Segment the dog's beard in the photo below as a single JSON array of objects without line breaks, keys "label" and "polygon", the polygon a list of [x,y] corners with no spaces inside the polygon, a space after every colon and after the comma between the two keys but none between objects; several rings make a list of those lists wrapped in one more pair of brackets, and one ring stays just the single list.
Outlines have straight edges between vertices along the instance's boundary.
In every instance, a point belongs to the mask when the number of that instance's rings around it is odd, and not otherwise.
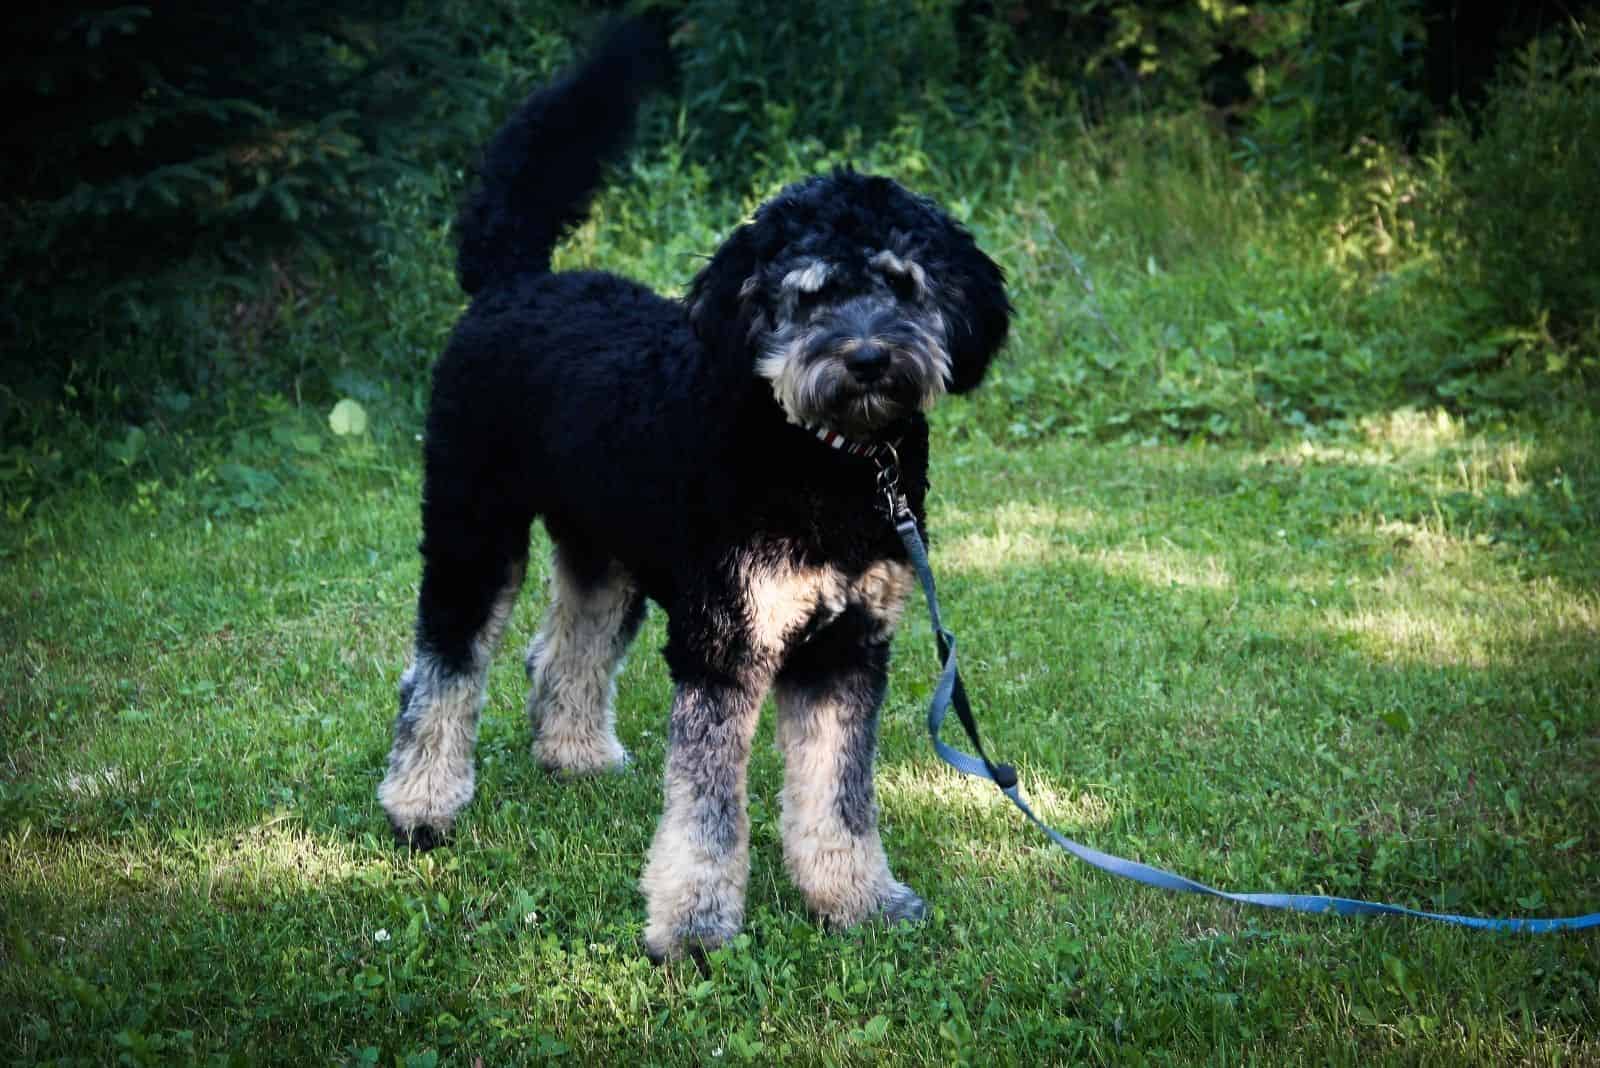
[{"label": "dog's beard", "polygon": [[[790,421],[805,426],[820,425],[847,435],[869,437],[918,410],[927,412],[946,392],[950,371],[950,358],[943,341],[944,325],[935,312],[930,318],[900,318],[866,338],[840,334],[825,312],[802,324],[782,323],[767,338],[756,370],[771,382],[774,394]],[[849,357],[857,347],[869,343],[881,346],[888,354],[887,367],[872,381],[862,381],[850,367]]]}]

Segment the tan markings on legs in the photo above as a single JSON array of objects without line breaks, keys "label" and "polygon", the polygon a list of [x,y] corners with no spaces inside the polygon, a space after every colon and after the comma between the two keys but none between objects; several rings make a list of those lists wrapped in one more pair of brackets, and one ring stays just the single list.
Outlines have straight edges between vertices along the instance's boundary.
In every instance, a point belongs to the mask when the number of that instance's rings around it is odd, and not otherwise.
[{"label": "tan markings on legs", "polygon": [[[809,621],[836,618],[852,599],[863,606],[886,637],[896,621],[911,577],[904,566],[881,563],[849,585],[833,568],[758,567],[745,573],[745,616],[754,664],[739,684],[711,692],[681,685],[675,697],[664,791],[664,807],[640,886],[647,898],[646,947],[653,957],[668,959],[726,943],[742,926],[749,860],[746,771],[759,705],[777,664]],[[920,914],[921,900],[891,877],[877,833],[870,786],[873,709],[869,703],[852,743],[843,740],[848,718],[842,708],[828,716],[808,706],[825,729],[799,728],[787,746],[798,762],[785,803],[786,848],[793,824],[800,883],[821,914],[845,925],[876,915],[907,919]],[[844,793],[859,799],[864,791],[864,803],[846,809],[860,818],[854,829],[838,814]],[[865,771],[854,776],[844,763],[854,755]],[[826,800],[808,796],[808,785]],[[865,883],[847,891],[845,882]]]},{"label": "tan markings on legs", "polygon": [[[786,869],[813,912],[830,924],[847,928],[894,907],[896,902],[916,900],[909,890],[893,878],[880,838],[870,776],[872,740],[869,727],[860,721],[867,711],[833,695],[808,695],[780,685],[778,689],[778,741],[785,760],[785,778],[781,796],[781,829]],[[848,808],[855,811],[857,826],[849,827],[843,815]]]},{"label": "tan markings on legs", "polygon": [[393,826],[406,835],[425,827],[442,834],[473,796],[475,777],[473,756],[478,718],[486,699],[485,685],[489,663],[513,609],[525,570],[515,564],[473,643],[473,668],[466,674],[449,673],[426,651],[418,648],[401,681],[401,712],[397,719],[387,774],[377,794]]},{"label": "tan markings on legs", "polygon": [[848,594],[850,601],[861,604],[870,617],[879,623],[878,637],[887,641],[893,634],[902,616],[907,596],[914,583],[913,573],[909,565],[897,561],[883,560],[871,565],[851,584]]},{"label": "tan markings on legs", "polygon": [[[872,778],[877,696],[865,665],[847,669],[829,686],[786,684],[779,678],[777,741],[785,760],[785,779],[781,795],[781,827],[786,869],[814,912],[830,923],[845,928],[882,913],[891,919],[916,918],[922,905],[917,897],[892,876],[878,830]],[[887,643],[899,620],[914,577],[908,565],[888,560],[875,563],[850,584],[846,597],[878,625],[873,638]]]},{"label": "tan markings on legs", "polygon": [[531,683],[526,710],[534,733],[533,754],[543,768],[579,774],[618,770],[626,765],[629,756],[615,735],[615,677],[620,670],[632,626],[637,624],[638,594],[632,579],[614,562],[602,582],[588,589],[582,588],[562,562],[559,549],[553,554],[549,608],[525,659]]},{"label": "tan markings on legs", "polygon": [[639,886],[647,899],[646,949],[655,959],[675,959],[693,951],[713,949],[731,939],[742,926],[749,861],[749,834],[746,777],[751,741],[758,716],[760,697],[730,689],[712,693],[681,686],[674,700],[674,730],[666,768],[663,811]]},{"label": "tan markings on legs", "polygon": [[841,576],[833,568],[794,568],[780,566],[754,569],[746,577],[746,614],[752,637],[761,652],[769,656],[781,655],[795,635],[814,619],[824,622],[838,616],[845,608],[847,591]]}]

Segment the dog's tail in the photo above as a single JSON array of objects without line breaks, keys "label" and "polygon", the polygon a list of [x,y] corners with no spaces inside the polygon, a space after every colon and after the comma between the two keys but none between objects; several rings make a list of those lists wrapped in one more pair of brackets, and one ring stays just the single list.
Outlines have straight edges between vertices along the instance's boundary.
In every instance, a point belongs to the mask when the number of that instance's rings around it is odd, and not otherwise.
[{"label": "dog's tail", "polygon": [[491,279],[548,272],[552,249],[564,231],[583,220],[606,163],[626,146],[641,99],[669,73],[668,26],[663,17],[645,16],[615,25],[582,64],[528,98],[487,145],[480,162],[477,186],[456,216],[458,282],[467,293],[475,294]]}]

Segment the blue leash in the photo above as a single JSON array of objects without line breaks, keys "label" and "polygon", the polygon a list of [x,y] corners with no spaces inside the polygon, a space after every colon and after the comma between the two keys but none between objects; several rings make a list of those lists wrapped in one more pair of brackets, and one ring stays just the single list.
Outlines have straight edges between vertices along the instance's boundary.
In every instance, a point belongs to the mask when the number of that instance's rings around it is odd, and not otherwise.
[{"label": "blue leash", "polygon": [[[893,520],[924,591],[942,668],[928,711],[928,728],[936,751],[944,761],[965,774],[992,780],[1015,806],[1057,845],[1089,864],[1116,875],[1169,890],[1202,894],[1248,905],[1313,913],[1332,912],[1345,916],[1396,915],[1439,921],[1469,928],[1538,934],[1566,930],[1580,930],[1600,926],[1600,912],[1576,917],[1527,919],[1479,917],[1421,911],[1389,904],[1320,895],[1266,893],[1239,893],[1222,891],[1171,872],[1095,850],[1065,837],[1041,821],[1022,797],[1011,765],[993,763],[984,751],[957,666],[955,637],[941,623],[932,570],[914,517],[897,490],[895,475],[881,479]],[[978,756],[959,751],[940,740],[940,732],[948,711],[953,705]]]}]

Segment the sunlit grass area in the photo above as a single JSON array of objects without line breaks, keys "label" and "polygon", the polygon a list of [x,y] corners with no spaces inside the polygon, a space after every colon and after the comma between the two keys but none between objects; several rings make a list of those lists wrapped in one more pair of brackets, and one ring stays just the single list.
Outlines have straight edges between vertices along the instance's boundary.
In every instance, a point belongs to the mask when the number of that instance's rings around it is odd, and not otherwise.
[{"label": "sunlit grass area", "polygon": [[[0,982],[0,1042],[11,1060],[158,1063],[238,1057],[251,1062],[504,1063],[564,1054],[578,1061],[888,1063],[1091,1060],[1580,1063],[1595,1061],[1600,947],[1592,933],[1534,938],[1250,911],[1138,887],[1086,869],[1033,832],[987,785],[963,779],[936,761],[921,725],[935,667],[921,608],[909,612],[898,645],[877,774],[887,843],[896,870],[934,906],[924,928],[828,933],[813,925],[783,874],[775,819],[781,765],[766,721],[752,769],[753,865],[747,933],[699,970],[649,967],[636,945],[644,914],[635,883],[658,809],[669,688],[654,614],[619,684],[621,733],[638,761],[620,778],[565,783],[542,774],[528,758],[520,659],[543,600],[532,582],[494,672],[479,752],[479,790],[452,849],[415,857],[392,849],[375,798],[411,622],[417,481],[409,431],[378,426],[372,439],[327,442],[299,490],[254,518],[221,520],[174,494],[139,505],[90,493],[61,499],[10,552],[0,604],[4,714],[0,883],[6,938]],[[1068,835],[1232,889],[1317,891],[1491,915],[1575,914],[1600,908],[1600,591],[1594,530],[1568,522],[1563,502],[1595,491],[1594,419],[1574,413],[1561,427],[1474,428],[1435,411],[1376,416],[1347,432],[1250,446],[1073,444],[1004,449],[967,438],[958,420],[939,434],[931,511],[934,564],[992,752],[1017,764],[1039,812]]]}]

